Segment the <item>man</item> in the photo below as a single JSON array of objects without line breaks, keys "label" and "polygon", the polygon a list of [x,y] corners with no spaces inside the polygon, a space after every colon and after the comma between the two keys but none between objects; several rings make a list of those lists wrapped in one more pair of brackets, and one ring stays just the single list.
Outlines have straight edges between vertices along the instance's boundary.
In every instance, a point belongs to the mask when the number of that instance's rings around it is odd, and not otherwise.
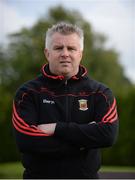
[{"label": "man", "polygon": [[22,162],[25,169],[23,177],[28,179],[55,178],[99,178],[97,173],[100,167],[100,155],[99,148],[112,146],[116,138],[118,126],[118,119],[116,107],[116,101],[110,89],[104,85],[92,79],[88,78],[86,69],[80,64],[83,52],[83,31],[78,27],[74,25],[65,23],[59,23],[53,26],[46,32],[46,41],[45,54],[48,61],[49,62],[42,67],[42,74],[35,79],[23,84],[18,90],[15,97],[13,105],[13,125],[17,143],[19,149],[22,154]]}]

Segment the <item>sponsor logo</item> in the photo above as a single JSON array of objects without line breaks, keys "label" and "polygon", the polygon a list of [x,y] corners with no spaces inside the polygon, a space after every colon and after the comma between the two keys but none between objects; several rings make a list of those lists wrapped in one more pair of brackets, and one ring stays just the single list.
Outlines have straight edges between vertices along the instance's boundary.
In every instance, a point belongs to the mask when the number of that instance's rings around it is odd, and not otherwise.
[{"label": "sponsor logo", "polygon": [[51,100],[43,99],[43,103],[48,104],[55,104],[55,102]]},{"label": "sponsor logo", "polygon": [[79,101],[78,99],[79,105],[79,110],[84,111],[86,111],[88,109],[87,100],[85,99],[80,99]]}]

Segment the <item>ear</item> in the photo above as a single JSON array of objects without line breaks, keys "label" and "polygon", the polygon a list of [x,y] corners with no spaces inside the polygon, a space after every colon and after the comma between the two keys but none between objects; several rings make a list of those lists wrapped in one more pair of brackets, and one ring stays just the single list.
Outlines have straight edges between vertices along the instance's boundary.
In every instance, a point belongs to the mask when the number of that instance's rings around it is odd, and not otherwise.
[{"label": "ear", "polygon": [[82,59],[83,53],[83,51],[80,51],[80,59]]},{"label": "ear", "polygon": [[49,50],[46,48],[45,47],[44,52],[45,56],[48,61],[49,55]]}]

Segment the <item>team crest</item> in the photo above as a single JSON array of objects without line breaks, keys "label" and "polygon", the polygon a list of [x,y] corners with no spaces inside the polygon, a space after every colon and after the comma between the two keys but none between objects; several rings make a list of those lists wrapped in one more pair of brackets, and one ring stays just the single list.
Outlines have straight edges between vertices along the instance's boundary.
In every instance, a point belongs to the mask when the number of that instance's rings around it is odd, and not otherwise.
[{"label": "team crest", "polygon": [[85,99],[81,99],[77,101],[79,101],[79,110],[86,111],[88,109],[87,100]]}]

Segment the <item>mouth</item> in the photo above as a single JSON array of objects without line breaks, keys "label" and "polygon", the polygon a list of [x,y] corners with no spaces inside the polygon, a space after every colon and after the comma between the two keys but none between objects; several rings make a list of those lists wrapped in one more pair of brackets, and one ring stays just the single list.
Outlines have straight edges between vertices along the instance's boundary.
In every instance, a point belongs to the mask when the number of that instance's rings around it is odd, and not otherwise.
[{"label": "mouth", "polygon": [[60,61],[60,64],[66,65],[72,63],[69,61]]}]

